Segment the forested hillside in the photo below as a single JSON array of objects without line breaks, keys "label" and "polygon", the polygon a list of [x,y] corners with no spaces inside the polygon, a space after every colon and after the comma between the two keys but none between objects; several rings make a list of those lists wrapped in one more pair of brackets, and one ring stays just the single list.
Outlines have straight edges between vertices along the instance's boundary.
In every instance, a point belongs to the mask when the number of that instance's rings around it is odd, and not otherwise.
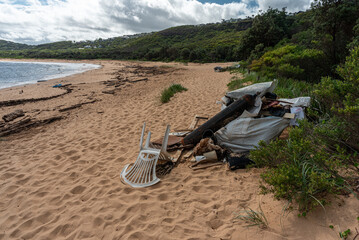
[{"label": "forested hillside", "polygon": [[8,41],[2,40],[0,40],[0,50],[18,50],[31,48],[31,46],[24,44],[16,43]]},{"label": "forested hillside", "polygon": [[220,61],[233,61],[238,59],[238,48],[242,32],[250,27],[252,23],[252,19],[245,20],[230,20],[220,23],[197,25],[195,26],[191,25],[175,27],[158,32],[113,38],[109,39],[98,39],[94,41],[86,41],[78,42],[66,41],[30,46],[25,47],[20,51],[1,51],[11,49],[16,50],[20,48],[11,48],[11,45],[0,48],[0,57],[29,58],[51,58],[84,59],[105,58],[114,59],[133,59],[170,61],[174,60],[181,61],[199,61],[203,62]]}]

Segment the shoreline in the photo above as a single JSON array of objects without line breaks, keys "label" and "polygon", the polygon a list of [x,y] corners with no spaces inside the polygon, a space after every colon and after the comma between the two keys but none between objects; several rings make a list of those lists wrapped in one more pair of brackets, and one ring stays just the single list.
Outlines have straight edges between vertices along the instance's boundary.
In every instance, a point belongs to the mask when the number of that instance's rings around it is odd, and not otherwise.
[{"label": "shoreline", "polygon": [[[138,145],[143,122],[146,122],[146,131],[151,131],[153,140],[163,136],[167,124],[171,124],[171,130],[188,128],[195,115],[211,117],[220,111],[220,106],[215,103],[225,94],[231,75],[227,72],[214,73],[214,66],[227,66],[232,63],[189,64],[173,63],[98,60],[103,64],[102,68],[56,80],[51,80],[18,88],[0,90],[0,98],[9,99],[49,97],[65,93],[67,89],[52,88],[53,82],[66,84],[70,92],[54,98],[0,107],[0,117],[21,108],[32,121],[41,121],[56,117],[62,117],[58,121],[25,129],[18,133],[0,138],[0,174],[0,239],[81,239],[85,238],[94,239],[237,239],[337,239],[338,231],[357,226],[358,207],[356,197],[335,196],[324,212],[320,207],[303,218],[298,218],[296,210],[283,213],[283,207],[288,203],[273,199],[273,195],[260,195],[259,180],[262,169],[241,169],[229,172],[224,165],[197,171],[190,170],[188,162],[182,162],[167,175],[163,176],[158,184],[147,188],[135,189],[121,183],[120,174],[125,164],[135,162],[139,149]],[[268,220],[269,228],[247,227],[248,223],[234,220],[234,214],[246,209],[258,210],[259,204]],[[162,90],[174,83],[181,84],[189,90],[176,94],[167,104],[161,104],[159,100]],[[138,83],[134,80],[148,78]],[[329,229],[328,225],[334,225],[334,230]]]},{"label": "shoreline", "polygon": [[76,62],[70,62],[66,61],[66,63],[64,60],[56,61],[54,60],[56,59],[50,59],[48,60],[53,60],[55,61],[33,61],[39,59],[26,59],[26,61],[24,61],[17,59],[4,59],[0,58],[0,62],[11,63],[19,63],[40,64],[44,64],[48,65],[57,64],[65,66],[73,64],[79,64],[85,65],[92,68],[88,69],[80,70],[81,69],[80,65],[77,69],[72,69],[72,72],[59,74],[49,75],[42,79],[36,80],[30,80],[27,82],[23,82],[12,86],[0,87],[0,89],[3,89],[26,85],[40,83],[38,82],[43,82],[51,80],[66,78],[66,77],[74,75],[83,73],[89,71],[99,69],[103,67],[102,65],[90,63]]}]

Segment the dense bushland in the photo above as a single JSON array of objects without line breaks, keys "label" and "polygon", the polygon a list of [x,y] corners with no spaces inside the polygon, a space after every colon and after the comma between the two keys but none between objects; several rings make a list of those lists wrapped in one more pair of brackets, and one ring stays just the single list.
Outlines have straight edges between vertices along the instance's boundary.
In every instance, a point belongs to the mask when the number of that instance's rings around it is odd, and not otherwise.
[{"label": "dense bushland", "polygon": [[[246,51],[247,58],[241,62],[242,67],[241,71],[245,78],[234,79],[228,86],[230,90],[240,87],[246,82],[255,82],[269,81],[275,78],[279,80],[279,84],[275,92],[281,97],[311,96],[312,100],[311,105],[307,110],[308,119],[301,122],[300,126],[290,130],[288,140],[276,140],[269,143],[261,143],[259,147],[250,153],[251,159],[255,161],[258,167],[266,167],[265,171],[261,176],[263,193],[272,192],[277,199],[286,199],[301,212],[305,213],[319,205],[324,206],[327,202],[327,194],[334,194],[353,193],[357,196],[356,187],[359,181],[359,78],[359,1],[321,0],[316,0],[309,11],[292,16],[287,16],[286,21],[292,21],[289,28],[282,24],[276,27],[283,29],[282,33],[283,39],[275,41],[270,45],[267,40],[256,42],[256,46],[250,46],[251,51]],[[261,18],[271,18],[274,13],[278,15],[283,13],[270,11],[261,15]],[[249,28],[243,36],[252,33]],[[255,20],[253,26],[257,25]]]}]

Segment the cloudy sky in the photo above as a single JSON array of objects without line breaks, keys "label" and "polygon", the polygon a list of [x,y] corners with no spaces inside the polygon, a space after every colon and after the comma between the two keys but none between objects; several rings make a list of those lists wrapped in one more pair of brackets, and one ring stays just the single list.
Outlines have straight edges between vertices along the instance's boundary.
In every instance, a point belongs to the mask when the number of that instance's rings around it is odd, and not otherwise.
[{"label": "cloudy sky", "polygon": [[239,0],[235,1],[229,0],[0,0],[0,39],[22,43],[35,44],[66,40],[92,40],[100,38],[107,38],[145,32],[158,31],[172,26],[218,22],[223,19],[238,18],[243,18],[257,14],[259,10],[265,10],[271,7],[280,9],[286,7],[288,12],[295,12],[309,8],[311,0]]}]

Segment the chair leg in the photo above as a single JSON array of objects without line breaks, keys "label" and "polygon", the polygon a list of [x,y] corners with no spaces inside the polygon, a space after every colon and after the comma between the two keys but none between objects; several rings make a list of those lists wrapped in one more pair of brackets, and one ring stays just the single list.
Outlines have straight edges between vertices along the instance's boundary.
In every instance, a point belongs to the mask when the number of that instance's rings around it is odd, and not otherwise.
[{"label": "chair leg", "polygon": [[161,151],[166,152],[168,143],[168,139],[170,131],[170,125],[167,125],[167,126],[164,138],[163,139],[161,150]]},{"label": "chair leg", "polygon": [[151,133],[149,130],[146,140],[145,147],[146,149],[149,148],[151,135]]},{"label": "chair leg", "polygon": [[143,146],[143,141],[144,135],[146,124],[146,122],[144,122],[141,135],[140,144],[140,152],[142,150]]}]

